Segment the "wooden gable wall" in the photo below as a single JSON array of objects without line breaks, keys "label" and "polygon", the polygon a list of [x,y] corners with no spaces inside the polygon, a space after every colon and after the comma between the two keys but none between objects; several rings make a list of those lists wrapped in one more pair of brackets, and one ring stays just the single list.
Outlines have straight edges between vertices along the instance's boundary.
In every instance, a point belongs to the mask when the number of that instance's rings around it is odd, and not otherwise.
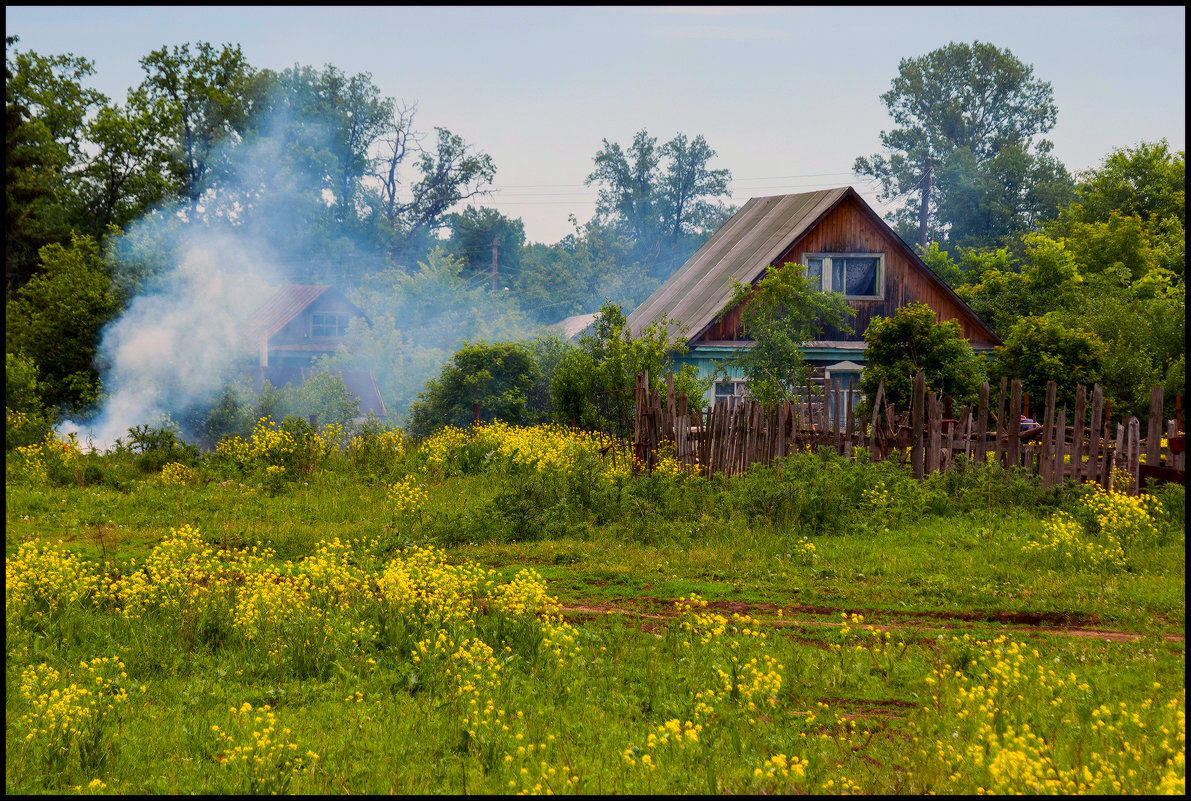
[{"label": "wooden gable wall", "polygon": [[[935,310],[937,321],[953,319],[960,323],[964,335],[974,347],[991,347],[997,343],[975,321],[971,312],[963,307],[920,266],[884,225],[874,220],[855,198],[847,197],[772,263],[780,265],[788,262],[801,263],[805,253],[884,252],[884,298],[880,300],[851,300],[847,302],[857,311],[851,323],[853,334],[845,335],[831,327],[824,331],[822,339],[863,341],[864,331],[875,316],[892,316],[899,307],[915,302],[925,303]],[[743,340],[740,319],[741,307],[736,307],[690,343]]]},{"label": "wooden gable wall", "polygon": [[323,344],[333,351],[335,346],[343,341],[342,337],[326,338],[311,338],[311,318],[313,313],[330,313],[354,317],[362,315],[351,303],[334,291],[329,291],[316,299],[298,314],[283,328],[269,340],[270,346],[309,344]]}]

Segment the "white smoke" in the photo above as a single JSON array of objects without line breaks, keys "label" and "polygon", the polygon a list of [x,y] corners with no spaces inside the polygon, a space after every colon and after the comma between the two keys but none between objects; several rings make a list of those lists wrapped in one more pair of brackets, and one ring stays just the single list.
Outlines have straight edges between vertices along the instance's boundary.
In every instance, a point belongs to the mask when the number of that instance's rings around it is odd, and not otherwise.
[{"label": "white smoke", "polygon": [[168,413],[210,400],[221,388],[246,348],[237,328],[273,293],[278,282],[268,260],[233,232],[216,233],[206,228],[201,234],[183,238],[176,265],[155,280],[147,292],[134,298],[123,315],[104,330],[99,351],[100,359],[110,365],[104,376],[104,386],[111,389],[100,413],[89,423],[62,422],[60,434],[77,433],[80,442],[107,451],[134,426],[159,423]]}]

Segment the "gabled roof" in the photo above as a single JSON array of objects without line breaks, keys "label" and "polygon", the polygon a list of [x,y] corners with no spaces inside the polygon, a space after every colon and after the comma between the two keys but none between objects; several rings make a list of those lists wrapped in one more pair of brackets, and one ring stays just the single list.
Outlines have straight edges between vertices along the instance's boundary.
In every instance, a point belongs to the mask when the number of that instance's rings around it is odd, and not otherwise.
[{"label": "gabled roof", "polygon": [[677,271],[642,304],[628,316],[627,322],[634,336],[640,336],[644,328],[664,313],[673,319],[668,329],[672,336],[677,334],[677,321],[686,326],[691,336],[707,326],[731,299],[733,290],[732,279],[747,284],[759,279],[768,265],[852,190],[848,187],[799,194],[752,198],[735,214]]},{"label": "gabled roof", "polygon": [[255,341],[263,334],[267,337],[271,337],[280,331],[303,311],[326,293],[331,292],[337,295],[360,314],[364,314],[338,290],[330,285],[294,285],[285,287],[250,315],[240,329],[242,336]]},{"label": "gabled roof", "polygon": [[846,186],[806,193],[752,198],[735,214],[676,272],[626,319],[633,336],[640,336],[644,328],[664,313],[671,319],[666,329],[673,337],[685,326],[687,338],[694,338],[704,331],[729,302],[733,293],[733,280],[749,285],[761,279],[769,265],[809,231],[845,198],[852,197],[925,274],[998,343],[1001,338],[940,278],[900,238],[853,188]]}]

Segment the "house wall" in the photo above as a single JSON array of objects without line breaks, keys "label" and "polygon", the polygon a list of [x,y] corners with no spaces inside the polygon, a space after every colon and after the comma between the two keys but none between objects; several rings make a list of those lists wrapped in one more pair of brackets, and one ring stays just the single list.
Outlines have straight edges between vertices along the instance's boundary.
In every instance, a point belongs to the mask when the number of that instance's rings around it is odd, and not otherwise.
[{"label": "house wall", "polygon": [[311,314],[316,313],[329,313],[349,315],[353,317],[360,316],[359,312],[347,301],[328,293],[313,302],[269,340],[269,346],[288,345],[325,345],[327,351],[332,351],[343,342],[344,337],[329,337],[311,338]]},{"label": "house wall", "polygon": [[[973,347],[992,347],[996,344],[980,327],[970,313],[958,303],[923,270],[900,243],[853,198],[847,197],[772,263],[780,265],[789,262],[801,263],[805,253],[881,252],[885,254],[884,298],[877,300],[851,300],[848,304],[857,311],[851,323],[853,333],[847,334],[833,328],[826,329],[821,338],[825,340],[863,341],[864,331],[875,316],[892,316],[899,307],[914,302],[925,303],[935,310],[937,320],[957,320]],[[714,323],[692,343],[743,340],[740,318],[743,305],[727,313],[721,321]]]}]

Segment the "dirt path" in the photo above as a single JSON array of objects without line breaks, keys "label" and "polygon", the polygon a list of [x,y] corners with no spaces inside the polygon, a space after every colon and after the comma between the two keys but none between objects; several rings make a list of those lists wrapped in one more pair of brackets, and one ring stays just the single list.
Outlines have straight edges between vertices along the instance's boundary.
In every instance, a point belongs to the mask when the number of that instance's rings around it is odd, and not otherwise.
[{"label": "dirt path", "polygon": [[[883,631],[916,630],[955,630],[974,624],[1001,624],[1008,629],[1025,635],[1044,634],[1097,639],[1113,642],[1133,642],[1141,639],[1144,634],[1097,627],[1098,617],[1064,614],[1021,611],[927,611],[915,612],[894,610],[846,609],[834,607],[793,605],[783,607],[773,604],[726,601],[708,602],[707,609],[722,613],[746,614],[763,620],[768,625],[778,628],[801,627],[841,627],[843,619],[834,621],[811,618],[806,615],[824,615],[859,614],[864,616],[866,624]],[[651,597],[605,601],[577,601],[562,605],[562,612],[575,622],[593,615],[616,614],[657,622],[677,615],[674,602]],[[1185,642],[1184,634],[1165,634],[1166,642]]]}]

